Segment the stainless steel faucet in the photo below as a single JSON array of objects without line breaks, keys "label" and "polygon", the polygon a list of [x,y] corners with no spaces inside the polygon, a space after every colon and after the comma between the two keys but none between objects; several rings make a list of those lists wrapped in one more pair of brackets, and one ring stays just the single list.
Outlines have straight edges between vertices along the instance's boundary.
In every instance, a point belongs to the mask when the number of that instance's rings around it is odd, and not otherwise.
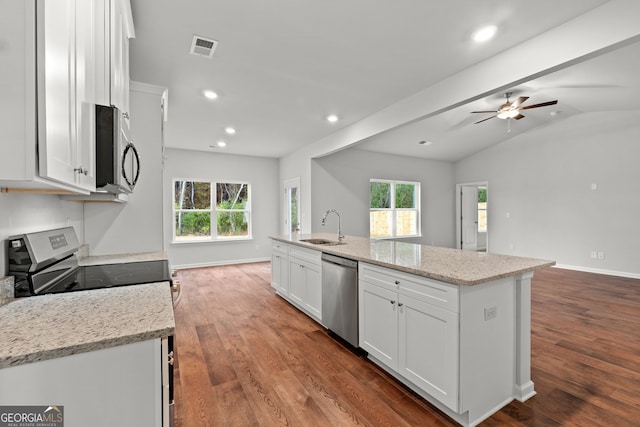
[{"label": "stainless steel faucet", "polygon": [[330,209],[325,212],[321,222],[322,226],[325,226],[326,219],[328,215],[332,212],[336,214],[338,217],[338,241],[343,241],[341,240],[345,237],[342,233],[341,228],[341,222],[340,215],[338,211],[334,209]]}]

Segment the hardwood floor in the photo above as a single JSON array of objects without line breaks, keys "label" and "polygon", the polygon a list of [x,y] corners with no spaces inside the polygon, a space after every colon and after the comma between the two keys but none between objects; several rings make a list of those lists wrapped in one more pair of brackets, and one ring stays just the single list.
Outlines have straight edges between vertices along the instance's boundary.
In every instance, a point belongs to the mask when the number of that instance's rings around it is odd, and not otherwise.
[{"label": "hardwood floor", "polygon": [[[347,350],[326,333],[323,328],[276,295],[270,284],[270,266],[269,262],[185,270],[177,272],[184,291],[176,313],[175,427],[216,426],[339,426],[352,425],[389,426],[456,426],[454,422],[407,389],[371,362]],[[636,280],[556,269],[546,269],[535,273],[532,289],[532,376],[538,394],[524,403],[513,402],[480,425],[485,426],[640,426],[640,280]]]}]

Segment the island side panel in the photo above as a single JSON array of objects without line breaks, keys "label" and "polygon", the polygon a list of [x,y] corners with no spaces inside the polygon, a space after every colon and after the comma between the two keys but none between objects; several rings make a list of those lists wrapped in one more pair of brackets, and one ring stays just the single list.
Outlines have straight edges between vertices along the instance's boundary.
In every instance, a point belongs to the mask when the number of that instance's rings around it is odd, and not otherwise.
[{"label": "island side panel", "polygon": [[482,421],[513,400],[513,389],[516,361],[515,347],[516,327],[515,279],[510,277],[472,286],[460,286],[460,413],[467,413],[469,424],[474,425]]}]

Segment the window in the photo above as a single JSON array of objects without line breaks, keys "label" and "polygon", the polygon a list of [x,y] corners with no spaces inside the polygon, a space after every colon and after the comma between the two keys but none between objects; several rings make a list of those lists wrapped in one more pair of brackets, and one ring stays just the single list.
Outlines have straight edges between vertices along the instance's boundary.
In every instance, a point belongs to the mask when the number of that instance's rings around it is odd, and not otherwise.
[{"label": "window", "polygon": [[204,181],[175,180],[173,193],[174,209],[174,241],[203,241],[210,240],[214,241],[251,238],[250,186],[246,183],[239,183]]},{"label": "window", "polygon": [[420,235],[420,183],[416,182],[397,181],[373,179],[370,182],[370,238],[415,237]]},{"label": "window", "polygon": [[487,187],[478,187],[478,232],[487,232]]}]

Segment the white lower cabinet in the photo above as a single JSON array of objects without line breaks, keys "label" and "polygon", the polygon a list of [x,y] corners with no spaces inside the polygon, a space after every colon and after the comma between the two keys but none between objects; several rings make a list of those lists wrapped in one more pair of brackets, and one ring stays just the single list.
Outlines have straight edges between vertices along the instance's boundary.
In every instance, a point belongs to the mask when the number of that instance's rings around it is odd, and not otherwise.
[{"label": "white lower cabinet", "polygon": [[289,254],[289,300],[308,314],[317,321],[321,322],[322,312],[322,291],[321,268],[321,252],[314,250],[295,246],[291,246]]},{"label": "white lower cabinet", "polygon": [[293,304],[315,320],[321,323],[322,319],[322,284],[321,251],[307,248],[274,240],[272,244],[271,269],[271,284],[278,294]]},{"label": "white lower cabinet", "polygon": [[459,315],[448,308],[457,308],[457,287],[452,285],[412,276],[379,267],[361,263],[359,275],[359,319],[360,345],[375,360],[421,389],[454,411],[458,411],[459,333]]},{"label": "white lower cabinet", "polygon": [[458,330],[459,323],[458,314],[434,306],[407,296],[400,295],[398,299],[399,310],[399,373],[453,410],[458,410],[458,363],[459,359]]},{"label": "white lower cabinet", "polygon": [[394,371],[398,371],[398,356],[399,352],[398,341],[398,326],[399,322],[397,302],[398,296],[397,292],[380,287],[361,280],[359,284],[359,342],[360,346],[382,363]]},{"label": "white lower cabinet", "polygon": [[289,256],[288,258],[289,245],[279,242],[273,242],[272,245],[271,270],[271,286],[280,294],[286,297],[289,295],[289,281],[288,277],[289,265]]},{"label": "white lower cabinet", "polygon": [[68,427],[110,427],[114,426],[129,427],[150,426],[163,427],[162,375],[161,338],[150,340],[0,369],[0,405],[62,406],[64,410],[64,425]]}]

